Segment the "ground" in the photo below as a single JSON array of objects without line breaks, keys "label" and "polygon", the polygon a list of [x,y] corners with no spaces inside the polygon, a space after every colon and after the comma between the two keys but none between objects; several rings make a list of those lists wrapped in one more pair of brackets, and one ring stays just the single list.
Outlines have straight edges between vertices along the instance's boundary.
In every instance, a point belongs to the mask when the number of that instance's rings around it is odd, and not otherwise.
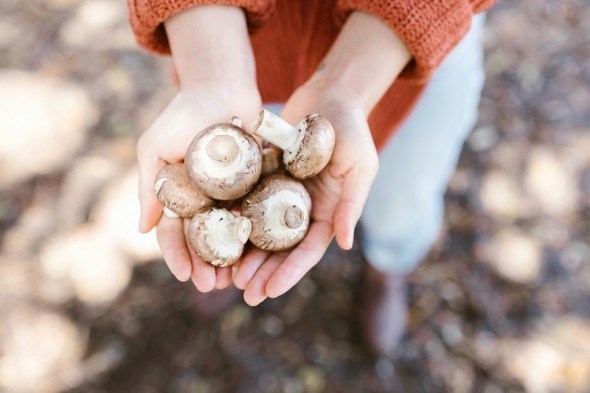
[{"label": "ground", "polygon": [[130,33],[123,2],[112,0],[4,0],[0,5],[0,343],[0,392],[177,392],[181,393],[246,392],[577,392],[590,392],[590,47],[590,9],[583,0],[501,2],[489,13],[486,34],[486,81],[477,128],[467,142],[446,198],[446,222],[448,233],[441,255],[428,259],[411,276],[409,326],[403,342],[393,358],[374,358],[363,348],[358,323],[361,259],[359,238],[352,253],[332,247],[319,265],[287,295],[252,309],[240,301],[220,316],[205,318],[193,313],[194,287],[174,280],[161,260],[153,236],[137,234],[135,140],[174,94],[166,61],[138,50]]}]

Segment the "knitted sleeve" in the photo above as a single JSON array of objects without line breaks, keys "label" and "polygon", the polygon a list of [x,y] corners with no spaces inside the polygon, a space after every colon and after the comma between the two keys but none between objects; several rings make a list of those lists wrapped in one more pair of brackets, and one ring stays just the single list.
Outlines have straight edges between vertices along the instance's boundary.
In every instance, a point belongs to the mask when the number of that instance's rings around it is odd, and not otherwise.
[{"label": "knitted sleeve", "polygon": [[160,54],[170,54],[169,44],[163,24],[166,19],[192,6],[212,4],[236,6],[244,9],[246,15],[249,28],[255,28],[263,24],[270,16],[274,9],[274,0],[127,0],[131,28],[139,45],[152,52]]},{"label": "knitted sleeve", "polygon": [[376,15],[388,24],[406,44],[414,58],[399,77],[423,83],[437,69],[446,56],[469,30],[471,23],[472,16],[476,13],[484,11],[493,5],[494,0],[351,0],[337,0],[335,10],[337,21],[341,24],[353,10],[361,10]]}]

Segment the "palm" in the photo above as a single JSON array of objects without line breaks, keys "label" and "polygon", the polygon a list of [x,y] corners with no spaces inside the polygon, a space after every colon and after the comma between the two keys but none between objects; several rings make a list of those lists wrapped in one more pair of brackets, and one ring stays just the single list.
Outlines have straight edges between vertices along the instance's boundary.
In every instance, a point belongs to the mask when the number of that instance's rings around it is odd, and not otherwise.
[{"label": "palm", "polygon": [[145,232],[157,225],[157,237],[165,260],[173,274],[182,281],[192,278],[197,288],[202,291],[208,291],[215,287],[226,287],[231,281],[231,268],[216,268],[203,262],[186,243],[182,220],[169,218],[162,215],[162,207],[152,190],[158,170],[166,164],[182,161],[187,147],[198,131],[211,124],[229,120],[232,115],[240,116],[247,121],[254,116],[258,108],[257,94],[238,94],[234,91],[230,94],[214,86],[184,91],[175,98],[141,138],[138,144],[138,153],[140,188],[140,199],[142,214],[140,229]]}]

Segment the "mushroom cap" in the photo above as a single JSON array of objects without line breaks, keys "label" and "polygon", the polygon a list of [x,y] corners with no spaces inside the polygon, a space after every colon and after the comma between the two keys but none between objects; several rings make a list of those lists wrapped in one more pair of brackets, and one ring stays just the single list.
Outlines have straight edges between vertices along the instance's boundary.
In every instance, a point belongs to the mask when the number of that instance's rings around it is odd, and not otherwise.
[{"label": "mushroom cap", "polygon": [[259,179],[261,173],[262,163],[261,151],[259,145],[251,135],[241,128],[228,123],[212,125],[199,132],[188,147],[185,158],[185,164],[188,176],[191,181],[199,191],[210,198],[220,200],[230,200],[239,198],[249,192]]},{"label": "mushroom cap", "polygon": [[213,206],[215,202],[198,191],[192,184],[187,175],[184,163],[169,164],[162,168],[158,174],[154,187],[155,192],[158,198],[164,207],[168,209],[180,217],[187,218],[193,217],[196,213]]},{"label": "mushroom cap", "polygon": [[261,175],[265,176],[276,173],[284,173],[285,171],[282,161],[282,155],[283,153],[281,149],[273,145],[269,145],[262,148],[262,170]]},{"label": "mushroom cap", "polygon": [[289,149],[285,150],[283,158],[286,170],[293,176],[299,179],[303,179],[317,175],[328,163],[331,157],[335,144],[335,133],[332,124],[323,116],[316,114],[309,115],[298,124],[300,143],[295,144],[293,150]]},{"label": "mushroom cap", "polygon": [[223,267],[231,265],[240,258],[252,228],[250,220],[244,217],[236,216],[226,209],[212,208],[206,211],[197,214],[191,219],[187,229],[187,239],[192,249],[205,261],[214,266]]},{"label": "mushroom cap", "polygon": [[249,238],[252,243],[259,248],[271,251],[279,251],[288,249],[294,246],[304,238],[309,227],[311,208],[311,199],[303,184],[287,175],[275,174],[263,178],[256,186],[244,199],[242,205],[242,215],[252,221],[252,230]]}]

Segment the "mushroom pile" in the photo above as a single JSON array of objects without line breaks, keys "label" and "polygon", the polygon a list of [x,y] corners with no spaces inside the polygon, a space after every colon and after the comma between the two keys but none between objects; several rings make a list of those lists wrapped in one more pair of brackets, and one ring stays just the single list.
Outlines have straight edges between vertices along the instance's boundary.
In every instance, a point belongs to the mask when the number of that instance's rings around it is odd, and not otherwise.
[{"label": "mushroom pile", "polygon": [[[166,216],[190,220],[187,227],[187,240],[192,249],[206,262],[219,267],[229,266],[239,259],[248,240],[256,247],[269,251],[282,251],[293,247],[304,238],[309,227],[311,210],[311,199],[301,180],[317,175],[329,162],[335,143],[334,129],[328,120],[317,114],[309,115],[295,127],[274,114],[262,109],[253,124],[249,133],[244,129],[240,120],[234,117],[231,122],[212,125],[199,132],[188,147],[183,163],[167,164],[158,174],[154,188]],[[263,142],[259,144],[255,136],[262,138]]]}]

